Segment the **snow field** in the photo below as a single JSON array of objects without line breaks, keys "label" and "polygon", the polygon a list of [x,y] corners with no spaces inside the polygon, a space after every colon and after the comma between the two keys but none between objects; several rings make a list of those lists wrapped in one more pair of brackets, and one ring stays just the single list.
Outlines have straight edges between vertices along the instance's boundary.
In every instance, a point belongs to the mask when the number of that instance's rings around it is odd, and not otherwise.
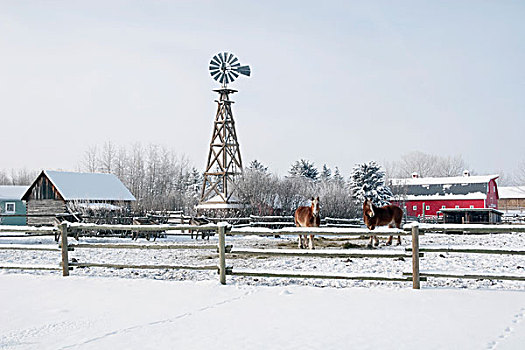
[{"label": "snow field", "polygon": [[[231,254],[227,258],[227,265],[239,269],[248,269],[266,271],[293,271],[302,272],[375,274],[401,276],[403,272],[411,272],[411,258],[323,258],[301,257],[249,257]],[[69,258],[82,262],[130,264],[213,265],[218,263],[218,254],[211,250],[189,250],[77,249],[69,254]],[[525,256],[474,254],[444,253],[426,253],[420,261],[421,270],[479,273],[502,273],[525,276]],[[75,268],[70,274],[74,276],[93,276],[173,280],[218,281],[218,274],[214,271],[116,269],[106,268]],[[525,234],[521,233],[508,234],[460,235],[427,234],[419,238],[421,246],[429,245],[466,246],[520,248],[525,246]],[[325,287],[365,287],[380,286],[388,288],[411,288],[411,282],[352,281],[291,278],[262,278],[227,276],[227,284],[250,285],[283,286],[292,284]],[[442,287],[525,290],[525,282],[513,281],[505,281],[429,278],[427,282],[422,282],[422,287]],[[297,239],[294,235],[279,238],[251,236],[229,236],[226,243],[238,248],[295,248]],[[60,252],[12,251],[0,250],[0,262],[5,263],[58,265],[60,258]],[[365,248],[367,240],[354,240],[334,239],[330,237],[319,242],[328,246],[321,249],[340,249],[345,241]],[[152,244],[175,241],[199,245],[212,243],[216,243],[216,237],[211,237],[210,241],[192,240],[188,237],[170,237],[166,239],[159,239],[156,243],[140,240],[141,244]],[[51,237],[45,238],[0,238],[0,244],[11,243],[30,243],[55,244]],[[101,243],[106,242],[123,242],[130,243],[130,239],[81,238],[81,242]],[[60,272],[3,270],[0,274],[27,273],[38,275],[60,274]],[[404,246],[410,246],[410,237],[404,237],[402,246],[387,247],[383,245],[377,249],[404,251]]]},{"label": "snow field", "polygon": [[432,349],[522,349],[525,338],[525,300],[523,291],[503,291],[444,289],[318,288],[295,285],[267,287],[263,286],[229,285],[223,286],[215,281],[157,281],[149,279],[126,279],[120,278],[39,276],[27,274],[2,274],[0,281],[0,349],[205,349]]}]

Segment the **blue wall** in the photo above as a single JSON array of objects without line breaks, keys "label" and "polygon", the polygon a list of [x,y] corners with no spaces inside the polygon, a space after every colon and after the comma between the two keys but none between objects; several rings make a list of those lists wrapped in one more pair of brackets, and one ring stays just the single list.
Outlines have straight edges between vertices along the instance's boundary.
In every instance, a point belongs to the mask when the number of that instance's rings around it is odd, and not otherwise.
[{"label": "blue wall", "polygon": [[[0,224],[3,225],[22,225],[20,226],[26,225],[26,206],[24,202],[20,200],[14,200],[0,199]],[[15,212],[11,214],[12,213],[6,213],[6,203],[15,203]],[[16,215],[25,215],[23,216],[14,216]],[[11,218],[10,215],[14,215]]]}]

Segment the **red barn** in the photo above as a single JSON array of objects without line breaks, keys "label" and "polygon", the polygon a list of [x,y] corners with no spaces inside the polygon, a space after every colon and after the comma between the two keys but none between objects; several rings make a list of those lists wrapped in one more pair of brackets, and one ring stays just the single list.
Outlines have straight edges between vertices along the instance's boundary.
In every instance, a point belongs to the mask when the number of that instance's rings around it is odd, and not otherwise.
[{"label": "red barn", "polygon": [[394,179],[390,180],[390,186],[395,196],[393,202],[403,208],[407,215],[416,217],[425,216],[436,216],[439,210],[449,208],[488,208],[497,209],[499,196],[496,181],[499,175],[470,176],[469,172],[465,171],[463,176],[451,177],[436,177],[422,178],[414,174],[412,178],[404,179]]}]

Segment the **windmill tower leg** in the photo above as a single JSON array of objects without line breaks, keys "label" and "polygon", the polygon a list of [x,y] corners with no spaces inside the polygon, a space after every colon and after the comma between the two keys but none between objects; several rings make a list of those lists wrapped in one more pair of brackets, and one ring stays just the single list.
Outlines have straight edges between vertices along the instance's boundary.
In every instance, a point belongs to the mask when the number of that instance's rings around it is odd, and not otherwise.
[{"label": "windmill tower leg", "polygon": [[217,108],[207,161],[206,169],[205,169],[200,201],[197,207],[197,211],[219,209],[237,209],[244,208],[244,206],[235,195],[236,190],[235,181],[235,177],[242,174],[243,169],[239,143],[237,137],[233,115],[231,106],[234,102],[229,99],[229,95],[238,91],[225,88],[213,90],[218,93]]}]

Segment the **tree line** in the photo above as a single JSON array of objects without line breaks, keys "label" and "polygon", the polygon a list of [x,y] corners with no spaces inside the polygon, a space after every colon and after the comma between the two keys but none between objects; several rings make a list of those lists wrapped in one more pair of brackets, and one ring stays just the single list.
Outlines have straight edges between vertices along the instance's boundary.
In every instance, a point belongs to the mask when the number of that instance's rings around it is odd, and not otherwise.
[{"label": "tree line", "polygon": [[[475,174],[461,156],[442,156],[418,152],[412,152],[401,156],[399,160],[387,162],[381,165],[373,161],[355,165],[350,174],[345,177],[337,167],[331,168],[324,164],[319,168],[311,161],[304,159],[297,160],[291,164],[288,173],[282,176],[272,173],[267,167],[256,160],[251,161],[241,176],[236,179],[237,195],[241,201],[249,205],[237,215],[291,215],[298,206],[307,205],[311,197],[320,196],[323,216],[350,218],[359,216],[360,206],[365,196],[375,198],[378,205],[387,204],[393,193],[388,186],[388,180],[392,178],[407,178],[415,171],[422,177],[459,176],[466,169]],[[195,208],[199,201],[203,179],[202,173],[195,168],[187,158],[163,146],[152,144],[144,145],[137,143],[126,146],[117,146],[110,142],[106,142],[101,146],[93,145],[86,150],[77,167],[78,171],[111,173],[116,175],[137,198],[134,209],[139,211],[160,210],[182,210],[185,214],[196,215]],[[38,171],[25,170],[0,171],[0,185],[28,185],[38,176]],[[525,162],[522,162],[515,176],[515,182],[525,183]]]}]

